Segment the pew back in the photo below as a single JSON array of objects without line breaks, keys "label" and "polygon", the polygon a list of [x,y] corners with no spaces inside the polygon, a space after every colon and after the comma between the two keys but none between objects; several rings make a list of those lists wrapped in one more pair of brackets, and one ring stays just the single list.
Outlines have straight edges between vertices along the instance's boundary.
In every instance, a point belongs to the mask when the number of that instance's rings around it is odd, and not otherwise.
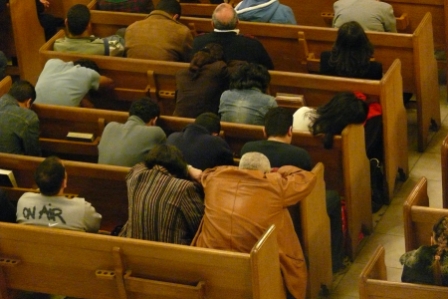
[{"label": "pew back", "polygon": [[445,298],[448,294],[448,288],[440,286],[432,286],[426,285],[387,281],[387,273],[385,263],[385,250],[380,244],[359,276],[359,298],[362,299],[421,299],[419,298],[436,299]]},{"label": "pew back", "polygon": [[[64,192],[74,194],[85,199],[92,204],[103,217],[101,229],[111,231],[113,230],[115,226],[124,224],[127,220],[128,205],[127,202],[127,191],[125,177],[129,171],[128,167],[104,165],[73,161],[63,161],[68,175],[68,185]],[[37,189],[34,179],[34,173],[37,167],[44,159],[40,157],[34,157],[10,154],[0,153],[0,168],[5,169],[12,170],[16,179],[17,185],[22,188],[27,188],[31,191]],[[18,200],[19,193],[13,191],[8,194],[15,200]]]},{"label": "pew back", "polygon": [[54,294],[61,294],[78,298],[142,298],[222,298],[222,294],[235,298],[285,298],[284,288],[280,272],[275,226],[270,227],[254,246],[250,253],[239,253],[132,239],[13,224],[0,223],[0,253],[1,257],[0,286],[2,294],[6,294],[8,289],[15,289]]},{"label": "pew back", "polygon": [[[448,295],[448,288],[439,286],[432,286],[417,284],[387,281],[387,273],[385,263],[385,253],[384,248],[380,245],[377,249],[360,275],[359,286],[360,299],[386,298],[387,299],[410,299],[427,298],[434,299],[443,298]],[[432,226],[443,216],[448,216],[448,210],[442,209],[430,208],[427,190],[427,181],[425,177],[421,177],[407,198],[403,206],[403,213],[405,240],[405,252],[410,251],[418,248],[423,245],[431,245],[430,238],[432,234]]]},{"label": "pew back", "polygon": [[432,234],[433,225],[443,216],[448,216],[448,210],[445,209],[429,208],[429,200],[427,190],[427,181],[425,177],[422,177],[417,183],[406,200],[403,207],[403,214],[405,237],[405,245],[406,251],[408,251],[416,249],[422,245],[431,245],[430,241]]},{"label": "pew back", "polygon": [[[64,161],[68,176],[68,186],[65,192],[86,198],[103,216],[101,229],[111,231],[116,225],[123,224],[127,221],[127,198],[125,177],[130,168],[69,161]],[[304,252],[308,259],[308,269],[309,273],[308,292],[310,298],[315,298],[321,289],[323,285],[329,287],[332,281],[330,226],[329,220],[326,210],[324,172],[323,164],[319,163],[311,171],[316,175],[317,181],[316,185],[309,196],[300,202],[299,206],[300,220],[300,228],[299,235]],[[35,187],[33,176],[34,171],[43,158],[6,154],[0,154],[0,168],[13,170],[19,188],[9,188],[3,187],[11,200],[17,201],[23,193]]]}]

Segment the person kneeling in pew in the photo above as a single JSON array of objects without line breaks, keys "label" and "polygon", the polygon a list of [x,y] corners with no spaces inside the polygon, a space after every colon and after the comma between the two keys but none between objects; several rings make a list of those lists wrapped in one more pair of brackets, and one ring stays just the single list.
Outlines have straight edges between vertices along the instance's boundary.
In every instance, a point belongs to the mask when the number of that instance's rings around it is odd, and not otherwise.
[{"label": "person kneeling in pew", "polygon": [[102,219],[102,215],[96,212],[95,208],[83,198],[76,197],[72,198],[68,198],[64,196],[64,190],[67,186],[67,174],[64,166],[61,160],[54,155],[45,159],[37,168],[35,175],[35,180],[41,193],[26,192],[20,197],[17,207],[17,222],[23,224],[35,225],[72,230],[91,232],[98,232]]}]

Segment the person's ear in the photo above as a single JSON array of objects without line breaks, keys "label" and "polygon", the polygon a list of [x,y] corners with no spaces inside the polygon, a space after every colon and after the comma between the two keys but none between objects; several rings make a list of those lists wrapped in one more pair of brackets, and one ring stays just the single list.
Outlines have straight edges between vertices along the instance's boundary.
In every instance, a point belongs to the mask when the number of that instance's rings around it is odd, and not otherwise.
[{"label": "person's ear", "polygon": [[68,20],[67,17],[64,21],[65,26],[68,27]]},{"label": "person's ear", "polygon": [[158,117],[155,117],[151,119],[150,120],[148,123],[148,126],[155,126],[157,121]]},{"label": "person's ear", "polygon": [[23,104],[19,105],[20,106],[24,108],[30,109],[32,104],[32,99],[30,98],[28,99],[21,103]]},{"label": "person's ear", "polygon": [[291,125],[288,130],[288,134],[287,132],[288,137],[292,137],[293,133],[293,128]]},{"label": "person's ear", "polygon": [[179,14],[175,14],[173,17],[173,20],[177,20],[175,21],[179,20],[180,17]]},{"label": "person's ear", "polygon": [[266,131],[264,126],[263,129],[263,134],[266,139],[267,137]]}]

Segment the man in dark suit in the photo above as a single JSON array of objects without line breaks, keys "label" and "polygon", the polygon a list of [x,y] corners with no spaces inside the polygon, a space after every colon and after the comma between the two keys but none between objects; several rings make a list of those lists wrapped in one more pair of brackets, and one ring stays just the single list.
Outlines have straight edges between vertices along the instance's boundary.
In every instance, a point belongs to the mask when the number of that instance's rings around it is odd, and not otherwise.
[{"label": "man in dark suit", "polygon": [[227,62],[234,60],[246,61],[263,65],[268,69],[273,69],[274,67],[271,58],[261,43],[253,37],[243,35],[239,35],[239,30],[236,28],[238,24],[238,18],[235,11],[231,5],[224,3],[217,6],[212,16],[212,20],[214,31],[209,33],[197,36],[194,40],[192,54],[193,55],[210,43],[217,43],[222,45],[224,53],[224,60]]}]

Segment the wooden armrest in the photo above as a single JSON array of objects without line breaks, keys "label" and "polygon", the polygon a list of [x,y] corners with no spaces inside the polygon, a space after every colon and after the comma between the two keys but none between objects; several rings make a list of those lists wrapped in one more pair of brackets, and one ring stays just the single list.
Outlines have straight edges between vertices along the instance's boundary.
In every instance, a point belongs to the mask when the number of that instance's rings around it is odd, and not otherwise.
[{"label": "wooden armrest", "polygon": [[405,30],[409,25],[409,18],[407,13],[403,13],[401,16],[397,17],[396,18],[396,26],[397,30]]},{"label": "wooden armrest", "polygon": [[326,24],[329,26],[332,26],[333,19],[334,17],[334,13],[332,12],[321,12],[321,16]]},{"label": "wooden armrest", "polygon": [[175,98],[175,91],[169,90],[161,90],[158,92],[158,96],[161,100],[162,99],[174,100]]}]

